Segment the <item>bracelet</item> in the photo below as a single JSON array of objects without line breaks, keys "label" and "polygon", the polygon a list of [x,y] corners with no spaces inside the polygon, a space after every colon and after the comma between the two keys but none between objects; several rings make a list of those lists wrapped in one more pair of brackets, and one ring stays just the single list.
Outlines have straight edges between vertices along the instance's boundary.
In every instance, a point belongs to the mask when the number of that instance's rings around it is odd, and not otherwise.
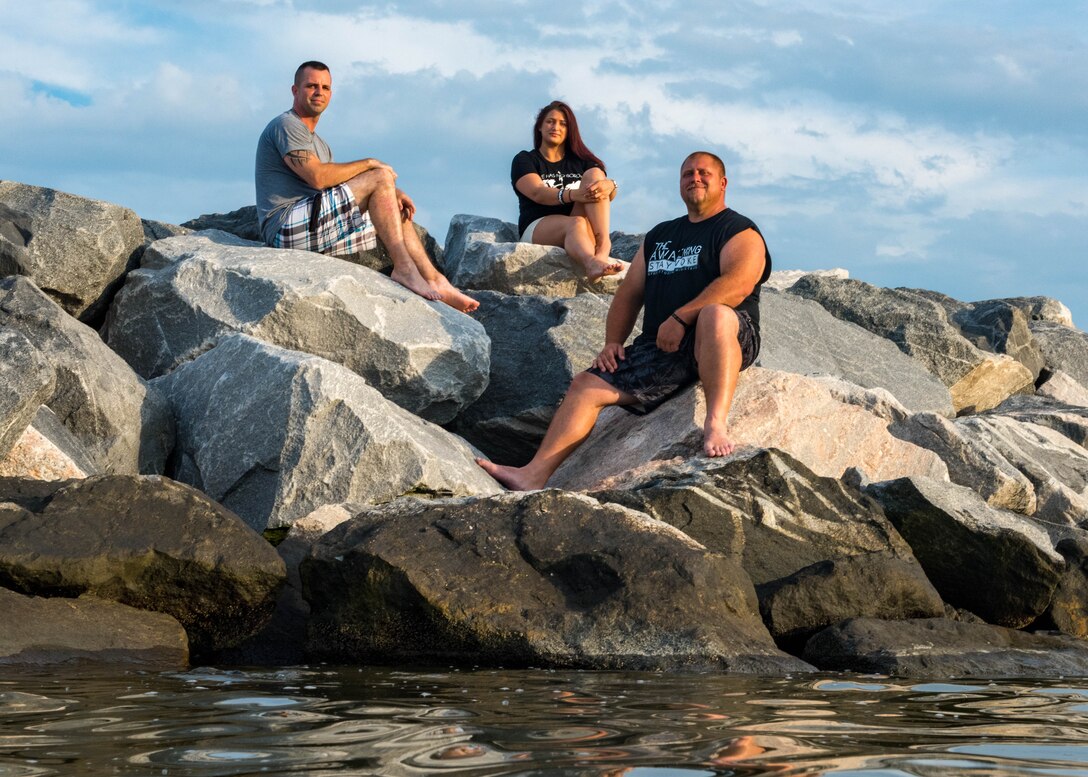
[{"label": "bracelet", "polygon": [[560,187],[557,192],[557,203],[561,205],[563,202],[563,195],[564,189]]},{"label": "bracelet", "polygon": [[685,331],[689,330],[690,325],[681,318],[674,312],[670,316],[682,325]]}]

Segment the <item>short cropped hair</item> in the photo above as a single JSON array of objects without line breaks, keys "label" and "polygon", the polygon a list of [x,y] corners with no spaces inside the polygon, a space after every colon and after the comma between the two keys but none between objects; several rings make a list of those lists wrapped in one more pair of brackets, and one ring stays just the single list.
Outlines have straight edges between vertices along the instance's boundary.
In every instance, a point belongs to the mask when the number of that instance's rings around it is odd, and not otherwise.
[{"label": "short cropped hair", "polygon": [[698,155],[704,155],[710,157],[715,163],[721,172],[722,177],[726,177],[726,169],[724,163],[720,157],[713,153],[708,151],[695,151],[686,156],[681,166],[694,157]]},{"label": "short cropped hair", "polygon": [[295,86],[299,86],[303,72],[307,69],[314,69],[320,71],[330,71],[327,65],[319,61],[305,61],[296,70],[294,78],[294,82]]}]

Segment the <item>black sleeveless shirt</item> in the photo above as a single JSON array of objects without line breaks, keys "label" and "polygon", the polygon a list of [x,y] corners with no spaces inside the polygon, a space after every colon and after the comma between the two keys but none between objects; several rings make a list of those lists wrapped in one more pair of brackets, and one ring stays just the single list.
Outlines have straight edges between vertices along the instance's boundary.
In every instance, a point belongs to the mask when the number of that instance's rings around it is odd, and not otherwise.
[{"label": "black sleeveless shirt", "polygon": [[[720,275],[720,254],[723,247],[732,237],[745,230],[752,229],[763,236],[753,221],[728,208],[704,221],[693,223],[685,216],[656,225],[646,236],[643,245],[646,270],[644,301],[645,310],[642,333],[636,340],[656,341],[658,327],[676,310],[693,299]],[[760,285],[766,281],[771,271],[771,257],[765,243],[765,264],[763,272],[753,291],[734,309],[748,313],[758,334]]]}]

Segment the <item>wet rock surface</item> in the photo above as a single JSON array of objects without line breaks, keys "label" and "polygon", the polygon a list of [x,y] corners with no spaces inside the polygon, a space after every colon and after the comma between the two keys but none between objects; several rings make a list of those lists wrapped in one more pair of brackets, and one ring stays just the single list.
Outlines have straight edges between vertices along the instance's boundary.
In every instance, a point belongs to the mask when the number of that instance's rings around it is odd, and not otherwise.
[{"label": "wet rock surface", "polygon": [[133,607],[171,615],[185,627],[194,655],[235,644],[255,632],[270,616],[275,597],[284,580],[284,565],[273,549],[236,516],[193,489],[159,477],[101,476],[80,480],[39,484],[0,479],[0,586],[26,595],[69,598],[89,594]]},{"label": "wet rock surface", "polygon": [[966,623],[945,619],[924,619],[912,621],[884,621],[872,619],[853,619],[832,627],[812,637],[805,647],[804,658],[822,669],[877,673],[901,677],[945,679],[952,677],[1048,677],[1081,676],[1088,674],[1088,643],[1068,637],[1038,635],[985,624]]},{"label": "wet rock surface", "polygon": [[327,660],[390,662],[433,660],[618,669],[668,669],[715,668],[741,672],[778,672],[805,669],[805,664],[778,651],[758,616],[755,595],[747,575],[732,560],[706,549],[679,531],[639,513],[577,495],[548,491],[479,500],[437,503],[414,502],[369,509],[324,535],[300,569],[312,609],[309,649]]}]

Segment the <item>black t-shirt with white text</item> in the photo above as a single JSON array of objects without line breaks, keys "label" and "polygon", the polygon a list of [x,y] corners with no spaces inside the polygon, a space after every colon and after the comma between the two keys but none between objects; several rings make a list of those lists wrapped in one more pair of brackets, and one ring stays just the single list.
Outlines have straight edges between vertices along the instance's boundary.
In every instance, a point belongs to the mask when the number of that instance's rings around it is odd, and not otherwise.
[{"label": "black t-shirt with white text", "polygon": [[[750,228],[762,236],[754,222],[729,208],[704,221],[693,223],[685,216],[659,224],[647,233],[643,245],[646,270],[644,297],[645,312],[642,333],[636,340],[656,341],[658,327],[676,310],[693,299],[720,275],[720,251],[732,237]],[[771,271],[771,257],[765,246],[765,266],[761,277],[754,290],[734,309],[748,313],[758,334],[759,328],[759,300],[760,286],[768,278]]]},{"label": "black t-shirt with white text", "polygon": [[[580,183],[582,175],[594,165],[568,153],[560,162],[550,162],[543,157],[537,149],[519,152],[512,161],[511,172],[511,182],[519,201],[519,210],[518,233],[523,234],[527,226],[537,219],[550,215],[571,215],[574,203],[558,204],[558,190]],[[516,183],[523,175],[537,173],[546,185],[556,188],[556,203],[551,205],[536,203],[516,189]]]}]

